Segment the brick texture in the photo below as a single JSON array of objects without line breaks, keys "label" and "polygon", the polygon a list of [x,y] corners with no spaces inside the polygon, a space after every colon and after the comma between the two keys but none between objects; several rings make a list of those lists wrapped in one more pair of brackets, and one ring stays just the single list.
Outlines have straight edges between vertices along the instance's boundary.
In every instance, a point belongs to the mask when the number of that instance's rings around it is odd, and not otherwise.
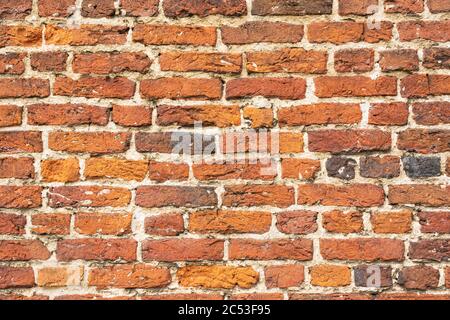
[{"label": "brick texture", "polygon": [[262,300],[266,299],[327,300],[450,299],[450,126],[450,19],[450,1],[443,0],[0,0],[0,299],[98,300],[103,299],[160,300]]}]

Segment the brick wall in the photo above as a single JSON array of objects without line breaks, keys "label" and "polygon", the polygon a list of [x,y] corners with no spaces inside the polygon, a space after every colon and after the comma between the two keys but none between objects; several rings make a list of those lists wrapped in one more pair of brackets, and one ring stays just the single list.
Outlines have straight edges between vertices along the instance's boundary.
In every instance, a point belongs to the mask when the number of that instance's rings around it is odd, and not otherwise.
[{"label": "brick wall", "polygon": [[[0,0],[0,297],[7,299],[266,299],[450,299],[450,101],[450,0],[67,0]],[[253,148],[252,143],[269,141],[265,150]],[[181,154],[176,136],[186,142]]]}]

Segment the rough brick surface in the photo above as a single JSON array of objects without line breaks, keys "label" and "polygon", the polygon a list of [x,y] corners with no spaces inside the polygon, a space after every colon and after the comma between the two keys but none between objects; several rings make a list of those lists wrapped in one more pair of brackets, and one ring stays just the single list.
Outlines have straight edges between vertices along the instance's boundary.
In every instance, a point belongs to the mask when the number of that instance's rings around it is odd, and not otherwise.
[{"label": "rough brick surface", "polygon": [[0,300],[109,300],[263,300],[267,299],[320,300],[385,300],[450,299],[450,155],[450,48],[450,1],[441,0],[0,0]]}]

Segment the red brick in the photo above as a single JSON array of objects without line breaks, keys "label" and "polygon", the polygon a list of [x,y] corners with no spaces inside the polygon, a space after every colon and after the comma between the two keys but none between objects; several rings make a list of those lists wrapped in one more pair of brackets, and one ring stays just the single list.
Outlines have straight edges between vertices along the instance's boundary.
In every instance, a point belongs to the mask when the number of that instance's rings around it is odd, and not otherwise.
[{"label": "red brick", "polygon": [[25,234],[26,216],[22,215],[5,213],[0,213],[0,234],[3,235],[21,235]]},{"label": "red brick", "polygon": [[282,265],[278,266],[269,266],[264,269],[266,284],[266,288],[280,288],[284,289],[292,287],[299,287],[304,281],[304,267],[301,265]]},{"label": "red brick", "polygon": [[410,184],[406,185],[391,185],[389,188],[389,202],[392,204],[413,204],[433,207],[446,206],[450,205],[450,186],[444,186],[429,184]]},{"label": "red brick", "polygon": [[404,244],[402,240],[392,239],[383,239],[379,238],[375,239],[370,239],[356,238],[354,239],[347,239],[343,240],[339,239],[321,239],[320,242],[321,254],[324,259],[331,260],[340,260],[363,261],[373,262],[378,261],[404,261]]},{"label": "red brick", "polygon": [[294,194],[294,188],[281,185],[236,185],[234,186],[226,186],[223,196],[223,205],[231,207],[263,206],[264,205],[284,208],[295,204]]},{"label": "red brick", "polygon": [[379,206],[384,203],[384,193],[383,188],[375,185],[367,184],[339,185],[319,184],[308,184],[304,185],[300,185],[298,193],[298,203],[305,205],[341,206],[347,206],[366,207]]},{"label": "red brick", "polygon": [[41,46],[42,42],[42,27],[34,27],[26,25],[16,25],[12,26],[4,25],[0,25],[0,47],[16,46],[21,47],[36,47]]},{"label": "red brick", "polygon": [[45,17],[67,17],[72,15],[75,10],[75,4],[76,0],[61,0],[57,1],[51,0],[38,0],[38,11],[40,16]]},{"label": "red brick", "polygon": [[290,234],[308,234],[316,232],[318,228],[317,223],[317,212],[309,211],[286,211],[277,214],[276,217],[277,221],[276,225],[278,230],[283,233]]},{"label": "red brick", "polygon": [[270,228],[272,220],[271,214],[268,212],[263,212],[243,211],[216,210],[212,211],[202,211],[194,212],[189,215],[189,231],[202,234],[206,233],[234,234],[237,233],[251,233],[262,234],[268,232]]},{"label": "red brick", "polygon": [[55,151],[59,151],[73,153],[90,153],[97,154],[120,153],[125,152],[129,147],[130,139],[131,137],[130,133],[97,132],[60,132],[51,132],[49,135],[49,148]]},{"label": "red brick", "polygon": [[351,42],[357,42],[362,41],[364,33],[364,24],[356,22],[312,22],[308,27],[308,38],[310,42],[315,43],[324,43],[329,42],[335,44],[341,44]]},{"label": "red brick", "polygon": [[390,13],[401,13],[405,14],[410,13],[422,13],[424,10],[424,1],[422,0],[387,0],[384,5],[385,5],[385,12]]},{"label": "red brick", "polygon": [[131,106],[113,105],[112,112],[112,121],[120,126],[131,127],[150,126],[152,123],[152,108],[148,106]]},{"label": "red brick", "polygon": [[351,281],[351,270],[348,266],[340,265],[327,265],[323,264],[321,265],[317,265],[310,267],[311,284],[315,286],[326,287],[342,287],[350,285]]},{"label": "red brick", "polygon": [[278,118],[280,126],[293,126],[314,125],[337,124],[355,124],[360,122],[362,118],[362,113],[359,104],[320,103],[322,104],[301,105],[301,106],[281,108],[278,111]]},{"label": "red brick", "polygon": [[435,233],[450,234],[450,212],[446,211],[442,211],[438,212],[419,212],[418,215],[422,233]]},{"label": "red brick", "polygon": [[428,96],[449,95],[450,93],[450,76],[444,75],[435,75],[419,74],[415,74],[406,77],[401,80],[401,88],[400,88],[402,96],[406,98],[424,98]]},{"label": "red brick", "polygon": [[136,259],[137,244],[135,240],[129,239],[66,239],[64,240],[59,240],[57,244],[56,254],[58,261],[67,262],[76,260],[101,261],[107,260],[108,261],[135,261]]},{"label": "red brick", "polygon": [[22,107],[20,107],[13,105],[0,105],[0,127],[4,127],[17,126],[21,124],[22,122]]},{"label": "red brick", "polygon": [[393,71],[415,71],[419,70],[419,60],[418,55],[416,50],[410,49],[402,49],[400,50],[396,50],[384,51],[380,52],[380,60],[379,62],[382,70],[386,72]]},{"label": "red brick", "polygon": [[407,103],[378,103],[376,104],[372,104],[369,113],[369,124],[375,125],[402,126],[408,124],[409,110]]},{"label": "red brick", "polygon": [[245,44],[266,42],[269,43],[296,43],[302,40],[304,33],[304,26],[302,25],[291,24],[280,22],[276,22],[250,21],[252,22],[247,22],[237,27],[229,26],[221,26],[222,40],[225,44]]},{"label": "red brick", "polygon": [[133,72],[146,73],[149,69],[152,62],[145,53],[139,52],[114,52],[110,53],[106,52],[102,52],[98,53],[89,53],[75,54],[72,65],[73,70],[75,73],[88,74],[105,74],[129,72]]},{"label": "red brick", "polygon": [[138,264],[136,265],[117,265],[109,267],[95,268],[90,271],[88,281],[88,285],[97,287],[98,289],[107,288],[123,288],[127,289],[144,288],[161,288],[167,286],[171,281],[171,276],[169,270],[166,268],[158,268],[142,264]]},{"label": "red brick", "polygon": [[135,83],[127,78],[118,77],[114,78],[92,77],[83,77],[78,80],[74,80],[70,78],[62,77],[58,77],[55,81],[53,90],[55,95],[64,96],[84,97],[89,98],[114,98],[129,99],[134,95],[135,89]]},{"label": "red brick", "polygon": [[347,153],[356,153],[368,151],[386,151],[391,149],[391,134],[388,132],[377,130],[321,130],[319,131],[312,131],[308,132],[309,142],[309,150],[313,152]]},{"label": "red brick", "polygon": [[37,53],[32,53],[30,59],[32,69],[41,72],[61,72],[65,71],[67,67],[67,63],[68,55],[66,52],[39,52]]},{"label": "red brick", "polygon": [[50,96],[50,90],[49,81],[44,79],[32,78],[23,79],[9,78],[0,78],[0,98],[44,98]]},{"label": "red brick", "polygon": [[[172,154],[180,154],[191,155],[207,153],[208,150],[214,153],[215,147],[214,136],[208,135],[194,134],[190,132],[178,131],[172,132],[137,132],[135,137],[136,143],[136,150],[139,152],[162,153]],[[181,149],[177,147],[183,142]]]},{"label": "red brick", "polygon": [[334,58],[335,70],[342,73],[349,72],[367,72],[373,70],[374,66],[374,51],[370,49],[345,49],[335,52]]},{"label": "red brick", "polygon": [[256,301],[267,301],[280,300],[284,300],[284,297],[282,293],[244,293],[240,294],[233,294],[230,296],[230,300],[247,301],[245,300]]},{"label": "red brick", "polygon": [[331,233],[342,233],[346,234],[353,233],[358,233],[363,231],[363,217],[362,212],[354,211],[345,212],[337,210],[332,211],[323,213],[322,218],[323,228]]},{"label": "red brick", "polygon": [[42,205],[42,187],[36,186],[15,186],[10,185],[6,186],[0,186],[0,208],[19,209],[24,209],[37,208]]},{"label": "red brick", "polygon": [[80,168],[78,159],[74,158],[69,158],[65,159],[49,159],[41,161],[41,172],[42,180],[46,182],[75,182],[79,180],[80,176]]},{"label": "red brick", "polygon": [[314,180],[320,171],[321,169],[321,165],[319,160],[305,159],[283,159],[281,164],[282,168],[282,177],[284,178],[300,180]]},{"label": "red brick", "polygon": [[110,17],[115,15],[115,11],[114,0],[84,0],[82,4],[81,12],[82,16],[91,18],[95,18]]},{"label": "red brick", "polygon": [[293,16],[300,15],[323,15],[332,13],[332,0],[318,0],[313,2],[306,0],[297,0],[294,2],[287,2],[284,0],[253,0],[252,13],[254,15],[260,15],[264,16],[269,15],[289,15]]},{"label": "red brick", "polygon": [[138,17],[146,17],[153,16],[157,15],[159,10],[158,5],[159,7],[159,0],[121,0],[121,12],[127,16]]},{"label": "red brick", "polygon": [[32,216],[32,233],[40,235],[68,235],[70,232],[71,217],[70,214],[36,214]]},{"label": "red brick", "polygon": [[285,259],[304,261],[311,260],[313,256],[313,248],[312,241],[308,239],[286,239],[258,240],[236,239],[231,239],[229,246],[229,259],[234,260],[287,260]]},{"label": "red brick", "polygon": [[90,25],[81,25],[77,28],[66,28],[54,25],[46,25],[45,37],[47,44],[56,45],[86,46],[99,45],[115,45],[124,44],[126,41],[129,28],[126,26],[113,26],[89,24]]},{"label": "red brick", "polygon": [[205,0],[192,1],[186,0],[167,0],[163,2],[163,7],[165,16],[173,18],[178,18],[196,15],[200,17],[205,17],[211,15],[236,16],[242,16],[247,14],[247,5],[245,0],[219,0],[212,2]]},{"label": "red brick", "polygon": [[327,62],[328,54],[324,51],[305,50],[300,48],[293,48],[289,49],[284,49],[277,51],[268,51],[250,52],[246,54],[247,60],[247,69],[249,72],[260,73],[281,72],[279,73],[302,73],[321,74],[327,72]]},{"label": "red brick", "polygon": [[184,222],[182,214],[172,213],[167,214],[162,214],[160,215],[147,217],[145,220],[145,231],[147,234],[161,236],[176,236],[184,232]]},{"label": "red brick", "polygon": [[226,83],[226,99],[233,99],[248,98],[262,96],[268,98],[278,98],[284,100],[297,100],[305,98],[306,88],[306,80],[299,78],[243,78],[230,80]]},{"label": "red brick", "polygon": [[37,240],[0,240],[0,261],[20,261],[43,260],[47,260],[51,255],[49,251],[45,245],[41,241]]},{"label": "red brick", "polygon": [[432,48],[424,49],[423,66],[430,69],[450,69],[450,48],[444,48],[436,47]]},{"label": "red brick", "polygon": [[26,56],[25,54],[11,53],[8,53],[4,54],[0,54],[0,74],[8,74],[19,75],[24,73],[25,72],[25,68],[24,59]]},{"label": "red brick", "polygon": [[400,158],[395,156],[384,156],[382,157],[370,156],[368,157],[364,157],[360,159],[360,173],[362,177],[369,178],[384,178],[389,179],[400,176]]},{"label": "red brick", "polygon": [[383,96],[393,96],[397,95],[397,78],[381,76],[374,80],[368,77],[362,76],[323,76],[315,79],[316,92],[316,96],[322,98],[349,97],[360,97]]},{"label": "red brick", "polygon": [[449,12],[450,10],[450,2],[449,4],[448,0],[429,0],[428,2],[428,6],[430,10],[432,13]]},{"label": "red brick", "polygon": [[124,188],[112,188],[105,186],[104,187],[98,186],[68,186],[64,187],[55,187],[50,189],[48,194],[49,204],[52,208],[71,207],[77,208],[78,207],[123,207],[129,204],[131,197],[130,191]]},{"label": "red brick", "polygon": [[257,163],[249,163],[247,160],[245,164],[193,164],[193,174],[196,179],[209,181],[214,180],[230,180],[234,179],[255,180],[273,180],[276,175],[276,172],[264,172],[265,167],[269,170],[271,164],[275,166],[276,165],[273,161],[269,164]]},{"label": "red brick", "polygon": [[223,260],[224,250],[224,241],[216,239],[179,239],[151,240],[147,240],[142,243],[142,256],[145,261],[162,261],[166,262],[185,261],[219,260]]},{"label": "red brick", "polygon": [[28,113],[28,123],[34,125],[81,125],[85,124],[100,125],[107,125],[109,118],[109,111],[107,108],[90,105],[80,104],[59,104],[55,105],[51,104],[35,104],[27,107]]},{"label": "red brick", "polygon": [[10,178],[21,179],[31,179],[35,177],[34,158],[0,158],[0,179],[6,179]]},{"label": "red brick", "polygon": [[438,288],[440,275],[438,270],[430,266],[415,266],[413,267],[406,267],[401,270],[398,281],[400,285],[409,290],[429,290]]},{"label": "red brick", "polygon": [[192,207],[215,206],[217,203],[217,196],[214,191],[214,188],[206,187],[168,186],[139,186],[136,191],[136,205],[147,208],[153,208],[173,206],[176,207]]},{"label": "red brick", "polygon": [[188,180],[189,176],[189,165],[182,163],[160,162],[151,161],[149,167],[149,178],[154,181],[161,182],[173,180],[179,181]]},{"label": "red brick", "polygon": [[401,41],[425,40],[429,40],[437,42],[445,42],[450,41],[450,20],[434,21],[423,21],[413,20],[411,21],[403,21],[398,23],[397,26]]},{"label": "red brick", "polygon": [[177,99],[200,100],[216,100],[221,98],[222,94],[222,83],[220,79],[192,78],[160,78],[158,79],[145,80],[141,81],[141,94],[144,98],[153,100],[162,99]]},{"label": "red brick", "polygon": [[419,129],[408,129],[403,131],[398,134],[398,149],[410,152],[414,152],[426,154],[447,152],[450,151],[450,147],[449,143],[450,139],[450,130],[443,130],[435,129],[437,130]]},{"label": "red brick", "polygon": [[412,220],[413,218],[411,210],[401,210],[403,211],[382,212],[378,212],[372,213],[371,218],[372,228],[375,233],[384,234],[402,234],[411,232],[412,228]]},{"label": "red brick", "polygon": [[370,15],[376,12],[378,5],[378,0],[339,0],[339,15]]},{"label": "red brick", "polygon": [[409,255],[411,259],[416,260],[423,260],[440,262],[445,261],[449,261],[450,257],[450,239],[435,239],[433,240],[421,240],[417,242],[411,242]]},{"label": "red brick", "polygon": [[0,152],[5,153],[21,153],[26,152],[33,153],[42,152],[43,148],[42,143],[42,137],[41,132],[29,131],[16,131],[14,132],[0,132]]},{"label": "red brick", "polygon": [[99,213],[77,213],[75,216],[75,221],[74,223],[75,231],[80,234],[87,235],[111,235],[120,236],[132,233],[131,232],[132,214],[123,213],[105,213],[107,214]]},{"label": "red brick", "polygon": [[128,181],[142,181],[146,177],[148,170],[148,161],[144,160],[129,160],[113,158],[92,158],[86,160],[84,174],[87,179],[122,179]]},{"label": "red brick", "polygon": [[178,26],[179,25],[151,25],[139,24],[135,26],[133,34],[133,41],[147,45],[186,45],[209,46],[215,46],[217,38],[216,28],[212,27]]},{"label": "red brick", "polygon": [[268,108],[261,108],[250,106],[246,106],[243,110],[243,116],[245,120],[248,125],[255,129],[264,128],[272,128],[274,125],[274,117],[273,110]]},{"label": "red brick", "polygon": [[2,0],[0,3],[0,19],[11,20],[23,19],[31,13],[32,7],[32,0]]},{"label": "red brick", "polygon": [[0,289],[25,288],[32,288],[35,284],[35,279],[33,269],[30,267],[9,267],[0,267]]}]

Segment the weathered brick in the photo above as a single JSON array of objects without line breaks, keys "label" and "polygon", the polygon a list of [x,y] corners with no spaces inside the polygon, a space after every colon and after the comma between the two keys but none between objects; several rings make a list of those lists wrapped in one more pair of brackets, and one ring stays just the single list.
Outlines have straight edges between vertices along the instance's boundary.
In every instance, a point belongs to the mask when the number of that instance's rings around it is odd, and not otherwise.
[{"label": "weathered brick", "polygon": [[0,214],[0,234],[3,235],[21,235],[25,234],[26,216],[17,214],[1,213]]},{"label": "weathered brick", "polygon": [[356,286],[360,287],[369,288],[388,288],[393,285],[392,274],[392,268],[388,266],[372,265],[361,265],[354,268],[354,279]]},{"label": "weathered brick", "polygon": [[313,2],[305,0],[296,0],[292,1],[278,0],[253,0],[252,9],[252,15],[260,15],[264,16],[269,15],[313,15],[332,14],[332,0],[318,0]]},{"label": "weathered brick", "polygon": [[135,137],[136,143],[136,150],[139,152],[185,154],[190,155],[203,154],[209,152],[214,153],[215,149],[215,145],[214,136],[210,135],[194,134],[189,132],[180,131],[176,132],[137,132]]},{"label": "weathered brick", "polygon": [[0,48],[3,47],[15,46],[22,47],[36,47],[41,46],[42,42],[42,27],[34,27],[26,25],[17,25],[13,26],[3,25],[0,28]]},{"label": "weathered brick", "polygon": [[409,111],[407,103],[378,103],[376,104],[372,104],[369,113],[369,124],[376,125],[400,126],[408,124]]},{"label": "weathered brick", "polygon": [[148,171],[148,161],[144,160],[125,160],[114,158],[93,158],[86,160],[84,174],[87,179],[117,179],[141,181],[144,179]]},{"label": "weathered brick", "polygon": [[234,287],[245,288],[250,288],[256,285],[259,279],[259,274],[252,267],[236,267],[217,265],[211,266],[187,266],[179,269],[177,273],[177,277],[181,286],[186,287],[195,287],[221,289],[233,289]]},{"label": "weathered brick", "polygon": [[399,50],[394,50],[384,51],[380,52],[380,60],[379,62],[382,70],[386,72],[393,71],[415,71],[419,70],[419,60],[418,55],[416,50],[410,49],[401,49]]},{"label": "weathered brick", "polygon": [[391,133],[379,130],[321,130],[319,131],[312,131],[308,132],[309,142],[309,150],[315,152],[346,153],[358,153],[368,151],[386,151],[391,149]]},{"label": "weathered brick", "polygon": [[323,213],[322,217],[322,221],[324,229],[332,233],[342,233],[346,234],[351,233],[360,233],[363,229],[363,216],[361,212],[355,211],[344,212],[337,210],[332,211]]},{"label": "weathered brick", "polygon": [[161,182],[172,180],[180,181],[189,179],[189,167],[187,164],[181,163],[161,162],[151,161],[149,167],[149,178],[156,181]]},{"label": "weathered brick", "polygon": [[357,162],[353,159],[344,157],[334,156],[326,160],[326,167],[328,176],[345,180],[352,180],[355,178]]},{"label": "weathered brick", "polygon": [[313,251],[312,241],[308,239],[273,239],[269,240],[231,239],[229,246],[229,259],[234,260],[284,260],[288,259],[293,260],[306,261],[312,259]]},{"label": "weathered brick", "polygon": [[24,73],[25,72],[25,68],[24,59],[26,56],[25,54],[13,53],[8,53],[4,54],[0,54],[0,74],[8,74],[19,75]]},{"label": "weathered brick", "polygon": [[35,279],[33,269],[30,267],[10,267],[6,266],[4,267],[0,267],[0,289],[30,288],[35,285]]},{"label": "weathered brick", "polygon": [[50,51],[48,52],[42,52],[32,53],[30,57],[30,62],[32,69],[41,72],[62,72],[66,70],[67,64],[68,54],[65,52]]},{"label": "weathered brick", "polygon": [[41,161],[41,174],[43,181],[48,182],[74,182],[79,180],[80,176],[79,172],[80,168],[78,159],[74,158],[68,158],[66,159],[50,159]]},{"label": "weathered brick", "polygon": [[413,267],[406,267],[401,270],[398,281],[400,285],[407,289],[412,290],[426,290],[438,288],[440,275],[438,270],[430,266],[415,266]]},{"label": "weathered brick", "polygon": [[98,25],[91,24],[87,25],[81,25],[77,28],[66,28],[54,25],[46,25],[45,37],[47,44],[56,45],[87,46],[98,45],[115,45],[124,44],[126,41],[129,28],[126,26],[118,26]]},{"label": "weathered brick", "polygon": [[265,42],[270,43],[296,43],[302,40],[304,33],[304,26],[302,25],[290,24],[281,22],[255,21],[250,21],[236,27],[230,26],[221,26],[222,40],[225,44],[245,44]]},{"label": "weathered brick", "polygon": [[114,0],[84,0],[82,4],[81,12],[82,16],[92,18],[96,18],[109,17],[114,16],[115,12]]},{"label": "weathered brick", "polygon": [[72,68],[75,73],[88,74],[107,74],[129,72],[133,72],[146,73],[149,69],[152,62],[145,53],[139,52],[114,52],[110,53],[104,52],[99,53],[89,53],[75,54],[72,64]]},{"label": "weathered brick", "polygon": [[8,132],[0,132],[0,152],[5,153],[21,153],[25,152],[34,153],[42,152],[43,149],[42,136],[41,132],[31,131],[12,131]]},{"label": "weathered brick", "polygon": [[420,13],[424,11],[424,1],[422,0],[387,0],[384,4],[385,8],[385,12],[390,13],[401,13],[405,14],[410,13]]},{"label": "weathered brick", "polygon": [[273,110],[268,108],[261,108],[250,106],[246,106],[243,110],[243,116],[246,122],[250,126],[255,129],[264,128],[272,128],[274,124],[274,119]]},{"label": "weathered brick", "polygon": [[[264,163],[250,163],[247,160],[246,163],[238,164],[209,164],[204,163],[200,164],[193,164],[193,170],[194,176],[199,180],[228,180],[233,179],[256,180],[273,180],[276,175],[276,172],[271,172],[270,165],[276,166],[274,162]],[[267,168],[267,172],[263,171]]]},{"label": "weathered brick", "polygon": [[283,49],[279,51],[270,51],[250,52],[246,54],[247,60],[247,69],[249,72],[260,73],[281,72],[286,73],[302,73],[321,74],[327,72],[327,62],[328,54],[324,51],[305,50],[300,48],[294,48],[290,49]]},{"label": "weathered brick", "polygon": [[339,0],[339,15],[371,15],[376,12],[378,5],[378,0]]},{"label": "weathered brick", "polygon": [[44,79],[32,78],[21,79],[13,78],[0,78],[0,98],[44,98],[50,96],[50,88],[49,81]]},{"label": "weathered brick", "polygon": [[373,262],[376,261],[404,261],[404,244],[402,240],[392,239],[381,239],[383,238],[371,239],[356,238],[354,239],[321,239],[320,242],[321,254],[324,259],[331,260],[340,260],[363,261]]},{"label": "weathered brick", "polygon": [[80,104],[35,104],[27,107],[28,113],[28,123],[34,125],[56,125],[60,126],[67,125],[71,126],[87,124],[98,125],[106,125],[109,117],[109,111],[107,108],[90,105]]},{"label": "weathered brick", "polygon": [[436,239],[434,240],[420,240],[416,242],[411,242],[409,255],[411,259],[418,260],[427,260],[440,262],[443,261],[450,261],[450,239]]},{"label": "weathered brick", "polygon": [[319,160],[305,159],[282,159],[281,165],[282,167],[282,177],[290,179],[311,180],[315,179],[321,169],[321,165]]},{"label": "weathered brick", "polygon": [[268,232],[270,228],[272,220],[271,214],[268,212],[240,211],[233,211],[216,210],[212,211],[200,211],[189,214],[189,231],[196,233],[220,233],[224,234],[247,233],[255,233],[260,234]]},{"label": "weathered brick", "polygon": [[118,153],[125,152],[129,147],[130,140],[131,136],[130,133],[97,132],[66,132],[58,131],[49,133],[49,148],[55,151],[74,153],[86,153],[99,154]]},{"label": "weathered brick", "polygon": [[47,260],[51,255],[49,251],[45,245],[41,241],[37,240],[0,240],[0,261],[20,261],[43,260]]},{"label": "weathered brick", "polygon": [[141,264],[135,265],[117,265],[108,267],[96,268],[90,270],[88,281],[88,286],[94,286],[98,288],[123,288],[127,289],[142,288],[161,288],[167,286],[171,281],[171,276],[169,270],[166,268],[159,268]]},{"label": "weathered brick", "polygon": [[132,214],[122,213],[112,214],[114,213],[77,213],[75,216],[74,228],[77,233],[85,235],[112,235],[119,236],[129,234],[131,233]]},{"label": "weathered brick", "polygon": [[450,3],[446,0],[429,0],[428,3],[429,10],[433,13],[448,12],[450,11]]},{"label": "weathered brick", "polygon": [[13,105],[0,105],[0,127],[4,127],[17,126],[21,124],[22,122],[22,107],[20,107]]},{"label": "weathered brick", "polygon": [[398,148],[409,152],[413,152],[425,154],[438,153],[450,151],[450,147],[449,143],[450,139],[450,130],[443,130],[435,129],[437,130],[417,129],[407,129],[407,130],[400,132],[398,136]]},{"label": "weathered brick", "polygon": [[373,70],[374,66],[374,51],[370,49],[344,49],[336,52],[334,56],[334,60],[335,70],[342,73],[349,72],[367,72]]},{"label": "weathered brick", "polygon": [[0,158],[0,179],[6,179],[10,178],[21,179],[31,179],[35,177],[34,158],[15,158],[9,157],[7,158]]},{"label": "weathered brick", "polygon": [[184,232],[184,222],[182,214],[172,213],[167,214],[162,214],[160,215],[147,217],[145,220],[145,231],[147,234],[161,236],[176,236]]},{"label": "weathered brick", "polygon": [[310,268],[311,284],[315,286],[328,287],[339,287],[346,286],[350,285],[351,281],[351,270],[348,266],[338,265],[317,265]]},{"label": "weathered brick", "polygon": [[163,126],[169,126],[176,125],[184,127],[189,127],[194,126],[196,122],[201,122],[203,126],[214,126],[222,128],[225,127],[238,126],[241,122],[239,106],[204,105],[196,106],[175,106],[163,105],[157,107],[157,124]]},{"label": "weathered brick", "polygon": [[40,16],[45,17],[66,17],[70,16],[74,13],[76,8],[75,5],[76,0],[61,0],[57,1],[51,0],[38,0],[38,11]]},{"label": "weathered brick", "polygon": [[158,5],[159,7],[159,0],[121,0],[120,4],[121,6],[121,13],[127,16],[138,17],[148,17],[157,15],[159,10]]},{"label": "weathered brick", "polygon": [[323,98],[350,97],[361,97],[384,96],[393,96],[397,95],[397,78],[391,77],[381,76],[375,79],[363,76],[323,76],[315,79],[316,92],[316,96]]},{"label": "weathered brick", "polygon": [[153,208],[173,206],[190,207],[196,207],[215,206],[217,203],[217,196],[214,191],[214,188],[206,187],[163,186],[142,186],[137,188],[136,193],[136,205],[148,208]]},{"label": "weathered brick", "polygon": [[78,260],[99,261],[136,261],[137,241],[130,239],[87,239],[69,239],[59,240],[57,244],[56,255],[58,261],[66,262]]},{"label": "weathered brick", "polygon": [[131,127],[150,126],[152,123],[152,108],[148,106],[131,106],[113,105],[112,112],[112,121],[117,124],[121,126],[127,127]]},{"label": "weathered brick", "polygon": [[435,207],[443,206],[447,206],[450,202],[450,186],[444,186],[429,184],[410,184],[406,185],[393,185],[389,187],[389,196],[388,196],[390,204],[412,204]]},{"label": "weathered brick", "polygon": [[448,48],[441,48],[438,47],[434,48],[424,49],[423,66],[430,69],[450,69],[450,49]]},{"label": "weathered brick", "polygon": [[83,77],[78,80],[74,80],[66,77],[58,77],[55,81],[53,90],[55,95],[64,96],[84,97],[89,98],[114,98],[129,99],[134,95],[135,89],[135,83],[127,78],[119,77],[114,78],[94,77]]},{"label": "weathered brick", "polygon": [[384,203],[384,192],[382,188],[378,186],[369,184],[338,185],[320,184],[307,184],[299,186],[298,199],[298,204],[311,205],[338,206],[347,206],[366,207],[379,206]]},{"label": "weathered brick", "polygon": [[372,213],[371,218],[371,222],[374,233],[387,234],[391,233],[396,234],[409,233],[412,229],[412,212],[409,210],[402,210],[404,211],[382,212],[378,212]]},{"label": "weathered brick", "polygon": [[122,188],[115,188],[96,186],[67,186],[65,187],[55,187],[50,189],[48,194],[49,204],[52,208],[69,207],[123,207],[129,204],[131,198],[131,194],[129,190]]},{"label": "weathered brick", "polygon": [[221,98],[222,94],[222,83],[220,79],[194,78],[176,78],[161,78],[141,81],[141,88],[140,93],[144,98],[153,100],[162,99],[177,99],[200,100],[216,100]]},{"label": "weathered brick", "polygon": [[80,286],[81,282],[84,272],[84,267],[46,267],[38,270],[37,277],[36,281],[38,286],[43,287],[50,288],[54,288],[70,286]]},{"label": "weathered brick", "polygon": [[412,110],[414,117],[415,122],[420,125],[429,125],[450,124],[450,102],[424,102],[422,103],[414,103]]},{"label": "weathered brick", "polygon": [[71,217],[70,214],[47,214],[37,214],[32,216],[32,233],[40,235],[68,235],[70,232]]},{"label": "weathered brick", "polygon": [[139,24],[135,26],[133,34],[133,41],[147,45],[186,45],[209,46],[213,46],[216,44],[217,36],[215,27],[201,27],[189,26],[167,25],[153,25]]},{"label": "weathered brick", "polygon": [[276,214],[277,221],[276,226],[279,231],[288,234],[308,234],[313,233],[318,230],[317,221],[317,212],[309,211],[287,211]]},{"label": "weathered brick", "polygon": [[271,288],[280,288],[284,289],[292,287],[299,287],[304,281],[304,267],[301,265],[293,265],[285,265],[269,266],[264,269],[265,278],[266,282],[266,287],[270,289]]},{"label": "weathered brick", "polygon": [[230,80],[226,83],[226,99],[233,99],[248,98],[262,96],[268,98],[278,98],[284,100],[297,100],[305,98],[306,88],[306,80],[299,78],[243,78]]},{"label": "weathered brick", "polygon": [[224,241],[216,239],[179,239],[147,240],[142,243],[142,256],[145,261],[154,261],[152,260],[169,262],[180,261],[191,261],[214,260],[222,260],[224,253]]},{"label": "weathered brick", "polygon": [[406,77],[401,80],[401,88],[400,88],[402,96],[406,98],[424,98],[428,96],[433,96],[446,95],[450,94],[450,76],[444,75],[435,75],[419,74],[415,74]]},{"label": "weathered brick", "polygon": [[360,176],[367,178],[382,178],[391,179],[400,176],[400,158],[395,156],[369,156],[360,158]]},{"label": "weathered brick", "polygon": [[32,9],[32,0],[2,0],[0,3],[0,19],[13,20],[22,19],[29,15]]},{"label": "weathered brick", "polygon": [[42,192],[43,188],[38,186],[16,186],[8,185],[6,186],[0,186],[0,208],[17,209],[24,209],[37,208],[42,205]]},{"label": "weathered brick", "polygon": [[404,169],[408,177],[413,178],[425,178],[439,176],[441,175],[441,166],[439,157],[419,157],[407,156],[402,159]]},{"label": "weathered brick", "polygon": [[282,185],[237,185],[233,186],[226,186],[224,195],[223,196],[223,205],[232,207],[249,206],[260,206],[265,205],[279,207],[288,207],[294,204],[295,201],[294,196],[294,188]]},{"label": "weathered brick", "polygon": [[284,300],[284,297],[282,293],[243,293],[239,294],[233,294],[230,296],[230,300],[247,301],[245,300],[256,301],[267,301],[280,300]]},{"label": "weathered brick", "polygon": [[450,20],[434,21],[424,21],[412,20],[410,21],[403,21],[398,23],[397,26],[400,38],[401,41],[428,40],[438,42],[445,42],[450,41]]},{"label": "weathered brick", "polygon": [[426,233],[440,233],[444,234],[446,233],[450,233],[450,212],[446,211],[442,211],[438,212],[418,212],[419,221],[421,226],[421,232]]},{"label": "weathered brick", "polygon": [[211,15],[238,16],[242,16],[247,14],[247,5],[245,0],[219,0],[215,1],[201,0],[194,1],[186,0],[167,0],[163,2],[163,7],[165,16],[173,18],[178,18],[196,15],[200,17],[205,17]]},{"label": "weathered brick", "polygon": [[220,73],[240,73],[242,68],[242,58],[241,54],[212,53],[190,52],[175,52],[162,52],[159,58],[160,66],[162,71],[176,71],[180,72],[197,71]]}]

